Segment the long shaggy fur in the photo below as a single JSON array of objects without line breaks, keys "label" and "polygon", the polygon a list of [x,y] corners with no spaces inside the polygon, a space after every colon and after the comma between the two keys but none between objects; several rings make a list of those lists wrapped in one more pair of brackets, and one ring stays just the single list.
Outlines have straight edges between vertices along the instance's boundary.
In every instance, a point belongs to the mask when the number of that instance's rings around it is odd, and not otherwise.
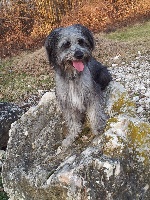
[{"label": "long shaggy fur", "polygon": [[[64,28],[58,28],[52,31],[47,38],[45,42],[45,45],[48,57],[50,63],[54,68],[56,76],[56,95],[65,120],[68,128],[69,133],[67,137],[63,140],[62,145],[63,147],[67,147],[72,144],[77,136],[82,130],[83,124],[86,118],[89,121],[91,129],[94,134],[99,134],[104,128],[106,120],[106,116],[104,112],[103,105],[103,101],[102,92],[107,86],[111,80],[111,77],[106,67],[97,61],[92,56],[92,52],[94,48],[94,41],[92,33],[85,27],[79,24],[77,24]],[[85,68],[80,70],[73,66],[73,62],[78,62],[82,66]]]}]

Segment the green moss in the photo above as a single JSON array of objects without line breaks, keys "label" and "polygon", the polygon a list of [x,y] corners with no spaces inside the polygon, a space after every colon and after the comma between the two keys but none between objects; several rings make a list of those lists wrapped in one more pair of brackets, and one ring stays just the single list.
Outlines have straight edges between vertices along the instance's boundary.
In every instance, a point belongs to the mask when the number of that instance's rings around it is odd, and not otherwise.
[{"label": "green moss", "polygon": [[127,116],[121,115],[117,117],[109,119],[106,128],[106,134],[104,137],[103,153],[107,156],[115,158],[119,158],[120,157],[125,158],[126,156],[126,152],[130,151],[133,160],[138,162],[142,162],[144,165],[148,165],[149,161],[150,138],[150,124],[149,124],[145,122],[141,122],[138,118],[134,118]]},{"label": "green moss", "polygon": [[122,93],[117,101],[115,101],[112,107],[112,111],[118,115],[120,114],[127,113],[128,113],[132,115],[134,114],[135,103],[133,102],[129,99],[127,99],[128,97],[127,98],[126,93]]},{"label": "green moss", "polygon": [[131,121],[130,120],[128,127],[129,146],[131,148],[132,148],[135,155],[134,154],[134,158],[138,158],[139,159],[140,157],[144,159],[144,163],[147,164],[148,164],[149,160],[149,156],[150,142],[150,125],[148,123],[144,122],[134,123]]},{"label": "green moss", "polygon": [[0,175],[0,200],[8,200],[7,194],[3,191],[2,179]]},{"label": "green moss", "polygon": [[113,143],[114,138],[111,136],[107,136],[105,139],[105,141],[103,147],[103,154],[107,156],[112,158],[116,158],[123,157],[124,144],[121,137],[117,136],[116,136],[118,140],[117,144],[114,148]]},{"label": "green moss", "polygon": [[132,142],[136,143],[134,142],[138,141],[139,144],[141,144],[145,141],[143,141],[147,135],[149,132],[150,134],[150,128],[148,124],[143,122],[142,121],[139,125],[138,123],[137,125],[130,121],[128,128],[129,126],[129,134],[132,140]]},{"label": "green moss", "polygon": [[114,123],[115,123],[119,120],[115,117],[110,117],[112,118],[109,118],[106,125],[105,129],[104,133],[105,132],[109,129],[111,128],[111,124]]}]

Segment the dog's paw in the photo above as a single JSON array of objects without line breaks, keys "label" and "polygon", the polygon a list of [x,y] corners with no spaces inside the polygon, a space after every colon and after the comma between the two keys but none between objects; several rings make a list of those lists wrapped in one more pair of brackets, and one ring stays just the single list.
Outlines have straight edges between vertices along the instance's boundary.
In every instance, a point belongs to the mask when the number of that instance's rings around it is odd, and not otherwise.
[{"label": "dog's paw", "polygon": [[72,145],[75,140],[75,138],[71,135],[67,136],[62,142],[62,145],[58,147],[56,154],[59,154],[65,151]]},{"label": "dog's paw", "polygon": [[66,140],[65,138],[62,142],[62,148],[68,148],[74,141],[74,137],[68,136],[67,135]]}]

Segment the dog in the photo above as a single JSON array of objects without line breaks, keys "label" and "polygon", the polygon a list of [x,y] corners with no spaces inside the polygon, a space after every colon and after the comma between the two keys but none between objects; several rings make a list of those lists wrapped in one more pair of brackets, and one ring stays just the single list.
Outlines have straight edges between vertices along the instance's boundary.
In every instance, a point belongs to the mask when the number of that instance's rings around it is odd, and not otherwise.
[{"label": "dog", "polygon": [[92,34],[90,30],[84,26],[79,24],[77,24],[70,26],[66,27],[62,27],[54,29],[47,37],[45,42],[45,46],[49,61],[50,65],[54,68],[55,72],[56,88],[56,96],[61,110],[67,126],[69,134],[66,137],[62,142],[62,147],[66,148],[74,142],[81,132],[84,124],[85,120],[88,120],[92,133],[96,135],[101,133],[104,129],[106,122],[107,117],[104,111],[103,91],[107,87],[109,83],[112,79],[110,74],[107,68],[100,63],[92,56],[92,52],[94,48],[94,39]]}]

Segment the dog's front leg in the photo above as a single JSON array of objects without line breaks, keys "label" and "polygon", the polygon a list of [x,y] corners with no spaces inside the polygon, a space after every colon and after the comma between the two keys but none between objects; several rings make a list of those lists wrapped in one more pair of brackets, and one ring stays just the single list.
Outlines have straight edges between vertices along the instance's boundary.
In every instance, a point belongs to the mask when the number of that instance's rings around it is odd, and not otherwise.
[{"label": "dog's front leg", "polygon": [[90,102],[87,112],[87,118],[90,124],[90,127],[92,131],[92,133],[96,135],[101,134],[104,129],[106,123],[107,117],[105,113],[104,114],[104,109],[97,97],[96,97]]},{"label": "dog's front leg", "polygon": [[70,146],[75,140],[76,136],[77,138],[82,129],[82,113],[78,112],[80,111],[74,111],[73,109],[71,113],[70,109],[69,111],[65,111],[64,116],[68,130],[68,134],[64,140],[62,142],[62,148],[66,148]]}]

